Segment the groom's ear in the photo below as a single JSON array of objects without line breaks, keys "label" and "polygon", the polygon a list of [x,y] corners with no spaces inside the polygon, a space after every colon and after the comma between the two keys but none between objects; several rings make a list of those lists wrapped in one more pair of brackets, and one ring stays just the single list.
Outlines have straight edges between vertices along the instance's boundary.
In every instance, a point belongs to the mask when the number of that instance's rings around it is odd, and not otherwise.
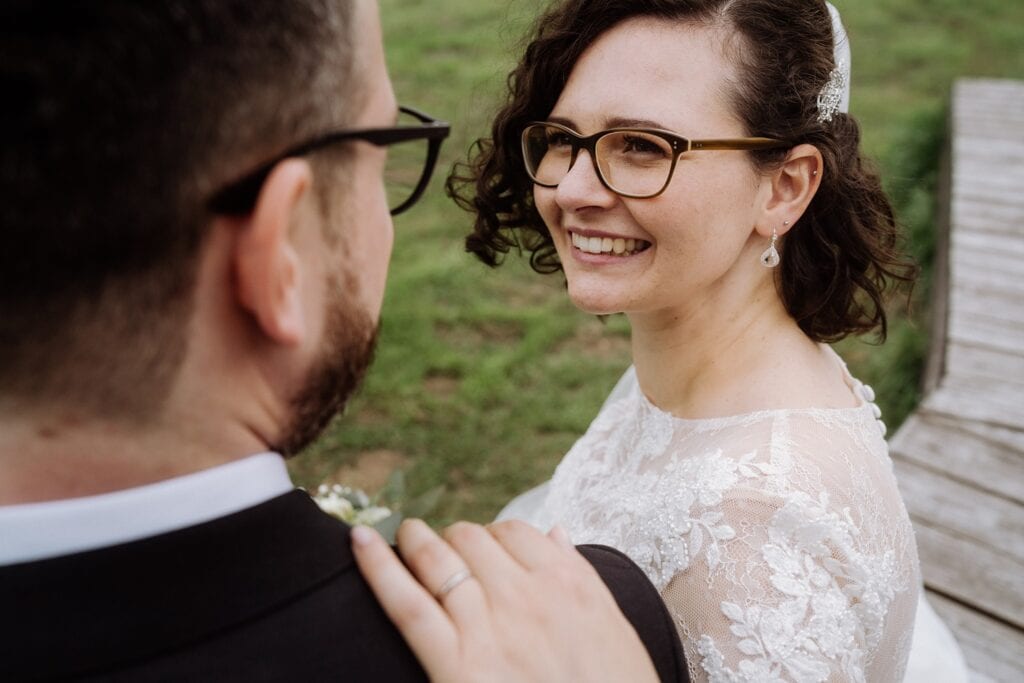
[{"label": "groom's ear", "polygon": [[307,335],[302,296],[303,265],[295,243],[293,226],[302,219],[303,199],[308,197],[312,181],[312,171],[306,160],[290,159],[279,163],[267,177],[252,213],[239,230],[233,256],[237,299],[240,306],[249,312],[264,335],[275,343],[287,346],[299,346]]},{"label": "groom's ear", "polygon": [[765,219],[759,223],[759,232],[764,229],[769,237],[773,228],[782,236],[800,219],[814,197],[821,183],[823,170],[823,161],[820,151],[811,144],[800,144],[791,149],[782,164],[769,175],[768,197],[764,207]]}]

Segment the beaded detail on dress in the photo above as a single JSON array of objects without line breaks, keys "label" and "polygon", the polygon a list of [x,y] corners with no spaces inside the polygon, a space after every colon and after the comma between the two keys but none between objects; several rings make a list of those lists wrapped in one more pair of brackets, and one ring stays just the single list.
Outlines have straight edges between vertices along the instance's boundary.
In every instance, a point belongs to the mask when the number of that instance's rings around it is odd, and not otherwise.
[{"label": "beaded detail on dress", "polygon": [[848,378],[861,403],[858,408],[771,410],[718,419],[687,420],[661,411],[643,396],[634,379],[626,395],[610,401],[558,467],[535,523],[541,526],[562,523],[575,543],[601,543],[621,549],[640,565],[660,590],[676,622],[695,681],[901,681],[911,642],[920,578],[912,528],[895,483],[881,421],[870,388]]}]

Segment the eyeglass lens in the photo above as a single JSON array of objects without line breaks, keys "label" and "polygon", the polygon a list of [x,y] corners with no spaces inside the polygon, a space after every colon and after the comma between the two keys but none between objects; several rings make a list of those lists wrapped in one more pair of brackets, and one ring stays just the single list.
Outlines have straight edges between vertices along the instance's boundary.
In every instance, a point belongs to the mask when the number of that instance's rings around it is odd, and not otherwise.
[{"label": "eyeglass lens", "polygon": [[[673,166],[673,149],[668,141],[656,135],[634,130],[607,133],[596,141],[596,161],[604,181],[614,192],[636,196],[654,195],[661,191],[667,182]],[[573,136],[556,126],[535,125],[528,128],[524,135],[524,155],[527,169],[535,181],[542,185],[557,186],[569,172],[572,161]]]},{"label": "eyeglass lens", "polygon": [[[430,141],[426,139],[415,139],[389,145],[384,177],[389,208],[393,210],[401,205],[412,196],[422,176],[426,170]],[[405,112],[400,112],[397,126],[417,127],[423,125],[417,118]]]}]

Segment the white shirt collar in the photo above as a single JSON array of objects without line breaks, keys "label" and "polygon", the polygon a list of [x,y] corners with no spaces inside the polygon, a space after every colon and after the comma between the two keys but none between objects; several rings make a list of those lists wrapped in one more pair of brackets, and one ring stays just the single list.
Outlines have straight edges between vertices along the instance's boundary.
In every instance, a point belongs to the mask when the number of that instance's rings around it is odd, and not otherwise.
[{"label": "white shirt collar", "polygon": [[201,471],[143,486],[95,496],[0,507],[0,566],[54,557],[128,542],[203,523],[259,504],[293,489],[283,458],[279,454],[267,452]]}]

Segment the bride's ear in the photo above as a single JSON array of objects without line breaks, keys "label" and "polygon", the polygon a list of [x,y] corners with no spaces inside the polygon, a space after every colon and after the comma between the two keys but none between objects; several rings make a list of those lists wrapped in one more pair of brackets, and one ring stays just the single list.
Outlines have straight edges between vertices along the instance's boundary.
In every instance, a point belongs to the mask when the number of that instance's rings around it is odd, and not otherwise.
[{"label": "bride's ear", "polygon": [[782,164],[768,176],[768,195],[764,208],[764,216],[756,229],[766,237],[770,237],[774,228],[780,237],[796,224],[817,192],[823,171],[823,162],[821,154],[817,148],[808,144],[800,144],[791,149]]}]

